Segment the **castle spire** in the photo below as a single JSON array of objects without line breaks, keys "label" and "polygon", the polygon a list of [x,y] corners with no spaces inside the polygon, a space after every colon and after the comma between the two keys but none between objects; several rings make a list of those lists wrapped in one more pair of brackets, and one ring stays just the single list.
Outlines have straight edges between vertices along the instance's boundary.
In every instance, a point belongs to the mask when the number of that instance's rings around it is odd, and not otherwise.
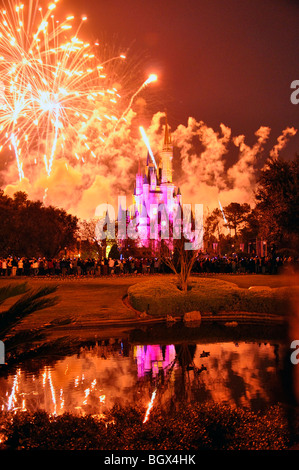
[{"label": "castle spire", "polygon": [[171,145],[171,138],[168,126],[167,117],[167,112],[165,109],[165,123],[164,140],[164,149],[169,149],[169,148]]},{"label": "castle spire", "polygon": [[164,142],[162,150],[160,154],[161,162],[161,183],[172,183],[172,166],[173,150],[167,119],[167,113],[165,109],[165,123],[164,138]]}]

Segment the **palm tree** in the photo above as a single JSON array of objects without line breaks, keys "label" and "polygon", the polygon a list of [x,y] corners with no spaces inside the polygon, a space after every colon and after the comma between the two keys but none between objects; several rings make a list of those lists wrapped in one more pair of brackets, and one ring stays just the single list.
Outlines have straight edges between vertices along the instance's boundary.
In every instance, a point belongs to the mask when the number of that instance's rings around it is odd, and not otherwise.
[{"label": "palm tree", "polygon": [[23,319],[32,313],[55,305],[58,301],[58,297],[48,297],[56,291],[58,286],[46,286],[33,290],[29,290],[26,283],[22,283],[14,286],[10,285],[0,288],[0,305],[6,300],[13,297],[23,295],[9,308],[0,314],[0,340],[5,344],[5,363],[6,367],[2,365],[0,369],[2,373],[6,368],[19,361],[31,357],[36,356],[51,350],[55,347],[61,346],[65,342],[65,338],[63,338],[45,343],[40,341],[45,340],[45,331],[54,326],[70,323],[70,319],[55,320],[48,323],[42,327],[28,330],[14,331]]}]

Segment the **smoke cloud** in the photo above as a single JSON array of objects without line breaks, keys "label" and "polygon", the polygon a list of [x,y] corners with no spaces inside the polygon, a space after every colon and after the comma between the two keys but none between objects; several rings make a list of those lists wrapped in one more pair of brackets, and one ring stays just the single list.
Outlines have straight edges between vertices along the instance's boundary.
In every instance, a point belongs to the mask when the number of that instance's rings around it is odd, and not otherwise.
[{"label": "smoke cloud", "polygon": [[283,149],[284,149],[288,142],[291,137],[296,135],[297,131],[298,130],[293,127],[287,127],[287,128],[283,130],[282,134],[277,138],[277,143],[273,148],[270,153],[270,156],[276,158],[279,156],[279,152]]},{"label": "smoke cloud", "polygon": [[[114,131],[112,122],[110,129],[106,129],[105,141],[100,140],[96,122],[87,137],[89,150],[83,137],[76,142],[70,139],[60,143],[60,149],[54,160],[51,175],[47,175],[42,160],[34,159],[25,166],[25,178],[19,181],[15,163],[11,158],[0,168],[2,187],[7,195],[12,195],[17,191],[25,191],[31,199],[43,200],[45,204],[51,204],[65,209],[83,219],[94,218],[96,208],[99,204],[108,203],[113,205],[117,212],[117,198],[121,195],[126,195],[128,207],[131,204],[135,178],[139,162],[142,171],[146,163],[147,149],[137,129],[135,113],[131,110],[122,124]],[[220,201],[223,207],[231,202],[254,203],[254,191],[260,169],[269,155],[277,157],[297,131],[294,127],[284,129],[272,149],[270,139],[271,129],[263,125],[254,133],[255,143],[250,146],[247,142],[245,135],[233,135],[231,129],[221,122],[218,129],[214,129],[203,122],[190,117],[186,125],[181,124],[171,132],[174,154],[173,164],[174,170],[173,180],[176,186],[180,187],[184,203],[199,203],[204,205],[205,210],[213,210]],[[149,125],[145,130],[153,152],[159,162],[158,154],[163,145],[164,113],[160,111],[153,116]]]}]

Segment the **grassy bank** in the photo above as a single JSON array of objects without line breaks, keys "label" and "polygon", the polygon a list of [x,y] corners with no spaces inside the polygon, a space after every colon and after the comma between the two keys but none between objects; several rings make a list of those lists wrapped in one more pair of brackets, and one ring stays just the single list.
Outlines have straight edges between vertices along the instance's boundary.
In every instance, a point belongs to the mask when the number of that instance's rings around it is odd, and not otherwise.
[{"label": "grassy bank", "polygon": [[286,315],[292,302],[299,291],[299,286],[278,287],[272,288],[265,286],[246,288],[239,287],[234,283],[214,278],[192,277],[190,281],[190,290],[185,293],[179,289],[175,278],[153,279],[148,280],[129,287],[128,292],[129,301],[134,308],[141,312],[145,312],[153,316],[162,317],[167,315],[178,316],[186,312],[198,310],[202,313],[208,313],[217,314],[221,312],[235,312],[239,311],[267,313],[281,315]]},{"label": "grassy bank", "polygon": [[[279,305],[275,303],[270,293],[265,291],[265,295],[247,288],[254,286],[269,286],[274,291],[285,297],[284,293],[296,280],[291,276],[279,275],[275,276],[265,275],[224,275],[194,276],[194,280],[202,286],[198,293],[202,301],[198,302],[199,296],[188,295],[191,303],[182,297],[182,293],[176,289],[173,283],[176,278],[172,275],[133,275],[131,276],[113,276],[82,278],[67,277],[63,278],[0,278],[0,287],[18,283],[27,282],[29,289],[36,289],[53,284],[58,285],[57,293],[59,300],[55,306],[31,314],[21,322],[17,329],[38,328],[54,320],[60,320],[66,318],[72,318],[72,323],[68,326],[51,331],[51,337],[58,337],[67,334],[77,337],[79,332],[80,336],[94,334],[95,330],[101,334],[101,328],[117,324],[125,324],[129,321],[139,324],[140,320],[133,310],[127,307],[122,300],[128,291],[131,301],[135,308],[141,312],[145,311],[150,304],[150,312],[153,316],[165,318],[170,312],[168,307],[183,302],[188,309],[195,307],[200,310],[204,308],[218,312],[224,305],[224,299],[231,308],[237,308],[237,301],[242,297],[242,305],[246,306],[246,295],[241,293],[248,292],[251,297],[251,308],[265,309],[265,304],[274,311],[282,309],[281,315],[286,308],[285,300],[281,301]],[[0,306],[2,312],[15,302],[16,298],[12,298]],[[226,292],[225,296],[221,295]]]}]

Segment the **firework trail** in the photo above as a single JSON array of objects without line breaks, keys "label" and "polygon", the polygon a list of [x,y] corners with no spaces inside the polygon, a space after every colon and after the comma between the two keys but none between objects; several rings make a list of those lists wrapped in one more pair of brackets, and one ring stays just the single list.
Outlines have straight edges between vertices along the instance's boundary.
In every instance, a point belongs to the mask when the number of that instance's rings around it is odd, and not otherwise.
[{"label": "firework trail", "polygon": [[157,165],[152,151],[150,145],[148,138],[142,126],[140,126],[139,129],[142,136],[144,142],[146,146],[151,157],[153,163],[156,169],[157,169]]},{"label": "firework trail", "polygon": [[148,421],[149,417],[149,415],[153,406],[154,400],[156,396],[157,390],[156,388],[152,394],[151,399],[148,405],[148,406],[143,422],[143,424]]},{"label": "firework trail", "polygon": [[130,110],[134,100],[139,93],[148,85],[153,82],[157,80],[157,75],[153,74],[151,74],[144,82],[140,87],[133,95],[130,100],[129,104],[122,114],[120,118],[117,122],[114,129],[115,131],[119,123],[123,120]]},{"label": "firework trail", "polygon": [[[116,88],[106,87],[110,80],[105,73],[104,66],[111,61],[126,59],[123,54],[111,58],[102,63],[98,61],[94,51],[94,45],[85,42],[78,37],[78,32],[87,18],[83,16],[76,27],[73,15],[62,21],[56,19],[53,13],[58,0],[44,8],[37,2],[29,0],[27,6],[20,4],[13,0],[7,0],[0,12],[0,136],[2,146],[8,146],[15,154],[20,181],[24,176],[23,162],[28,162],[34,153],[39,159],[44,161],[46,172],[50,176],[59,140],[72,141],[82,137],[86,139],[86,130],[95,120],[101,123],[104,130],[107,122],[119,121],[120,109],[119,102],[121,97]],[[128,111],[135,97],[153,78],[152,75],[139,89],[132,98],[126,112]],[[85,148],[95,157],[94,152],[85,141]],[[104,141],[104,131],[99,139]]]}]

